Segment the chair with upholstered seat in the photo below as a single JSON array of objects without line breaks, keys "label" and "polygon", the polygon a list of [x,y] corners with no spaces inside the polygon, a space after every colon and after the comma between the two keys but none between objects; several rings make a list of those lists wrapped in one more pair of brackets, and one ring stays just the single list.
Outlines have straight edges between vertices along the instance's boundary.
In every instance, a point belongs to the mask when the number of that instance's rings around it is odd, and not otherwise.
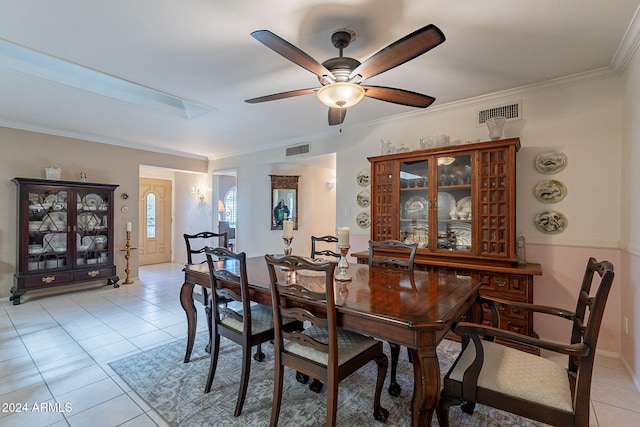
[{"label": "chair with upholstered seat", "polygon": [[[326,426],[335,426],[338,400],[338,384],[344,379],[373,360],[377,363],[378,371],[374,395],[373,414],[375,419],[384,422],[388,416],[388,411],[381,406],[380,399],[388,364],[381,341],[338,327],[334,296],[334,272],[336,263],[329,261],[320,262],[297,256],[278,257],[271,255],[265,255],[270,277],[275,329],[275,359],[274,388],[271,419],[270,426],[277,426],[282,399],[284,366],[288,367],[311,377],[321,379],[327,386],[327,407]],[[281,322],[282,315],[308,322],[311,326],[301,332],[286,332]],[[318,310],[313,312],[295,306],[295,300],[308,299],[318,304]]]},{"label": "chair with upholstered seat", "polygon": [[[220,337],[222,336],[242,346],[242,365],[240,385],[234,416],[240,416],[247,391],[251,366],[250,354],[252,347],[274,339],[274,327],[272,307],[259,304],[251,303],[249,296],[249,290],[246,266],[246,254],[242,252],[236,254],[225,248],[219,248],[207,248],[205,252],[209,268],[210,280],[212,287],[211,309],[213,322],[211,360],[209,372],[205,388],[205,393],[210,392],[213,383],[220,351]],[[286,319],[281,323],[283,328],[290,329],[302,329],[302,323],[291,319]],[[259,361],[264,360],[264,354],[258,351],[253,358]],[[220,302],[222,298],[230,303],[225,305]]]},{"label": "chair with upholstered seat", "polygon": [[[466,345],[445,377],[437,414],[439,426],[447,427],[449,407],[461,403],[463,412],[472,413],[476,403],[499,409],[548,424],[560,426],[589,426],[590,388],[598,335],[607,299],[614,277],[613,265],[607,261],[598,262],[593,258],[589,258],[574,312],[559,308],[495,299],[481,296],[478,301],[491,307],[493,326],[464,322],[457,324],[454,331],[462,336]],[[571,339],[566,343],[553,342],[499,329],[498,306],[502,309],[525,310],[571,322],[572,326]],[[553,361],[522,350],[495,342],[495,337],[568,356],[568,364],[566,368]]]},{"label": "chair with upholstered seat", "polygon": [[311,258],[314,259],[318,256],[323,257],[331,257],[336,258],[339,260],[341,256],[340,254],[332,250],[328,249],[320,249],[315,245],[319,242],[329,244],[334,243],[333,247],[335,248],[335,245],[338,241],[337,237],[329,235],[325,236],[311,236]]},{"label": "chair with upholstered seat", "polygon": [[[417,243],[410,244],[395,240],[389,240],[377,242],[369,240],[369,252],[368,263],[370,267],[390,269],[404,269],[412,272],[414,268],[414,262],[417,250]],[[398,396],[401,392],[401,388],[397,381],[396,374],[400,350],[400,346],[394,343],[389,342],[391,358],[391,363],[390,384],[388,390],[389,394],[393,396]]]}]

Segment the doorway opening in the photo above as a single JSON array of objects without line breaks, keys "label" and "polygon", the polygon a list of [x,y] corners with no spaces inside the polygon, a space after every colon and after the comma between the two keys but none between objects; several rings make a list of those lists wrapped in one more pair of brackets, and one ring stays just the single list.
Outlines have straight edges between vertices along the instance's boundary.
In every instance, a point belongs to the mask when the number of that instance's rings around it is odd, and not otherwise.
[{"label": "doorway opening", "polygon": [[217,226],[218,232],[227,232],[229,241],[229,246],[231,250],[236,250],[238,205],[237,200],[237,171],[235,169],[231,170],[217,171],[213,172],[213,188],[214,200],[217,200],[218,212],[218,217]]}]

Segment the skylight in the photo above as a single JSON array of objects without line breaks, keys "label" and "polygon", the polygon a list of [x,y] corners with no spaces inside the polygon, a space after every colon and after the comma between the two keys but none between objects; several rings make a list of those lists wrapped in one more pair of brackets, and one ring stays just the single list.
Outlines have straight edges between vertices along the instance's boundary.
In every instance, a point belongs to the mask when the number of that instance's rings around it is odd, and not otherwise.
[{"label": "skylight", "polygon": [[79,65],[14,44],[4,39],[0,39],[0,68],[11,70],[52,81],[72,87],[150,109],[167,113],[190,119],[196,118],[210,112],[213,108],[203,107],[171,95]]}]

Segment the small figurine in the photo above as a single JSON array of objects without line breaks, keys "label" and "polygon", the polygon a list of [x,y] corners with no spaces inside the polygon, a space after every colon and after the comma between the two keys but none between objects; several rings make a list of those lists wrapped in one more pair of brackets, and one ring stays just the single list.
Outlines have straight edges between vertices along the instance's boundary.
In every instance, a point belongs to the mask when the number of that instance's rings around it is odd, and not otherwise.
[{"label": "small figurine", "polygon": [[85,183],[87,178],[87,174],[83,171],[81,171],[80,174],[80,178],[81,182]]}]

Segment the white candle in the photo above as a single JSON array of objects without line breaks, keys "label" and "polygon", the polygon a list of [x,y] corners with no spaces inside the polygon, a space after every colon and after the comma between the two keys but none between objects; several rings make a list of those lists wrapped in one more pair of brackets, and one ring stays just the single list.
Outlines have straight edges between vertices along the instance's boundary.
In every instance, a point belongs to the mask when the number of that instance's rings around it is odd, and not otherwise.
[{"label": "white candle", "polygon": [[338,227],[338,246],[349,246],[349,238],[350,228],[348,227]]},{"label": "white candle", "polygon": [[132,230],[132,224],[131,222],[127,222],[126,225],[126,231],[131,232]]},{"label": "white candle", "polygon": [[283,223],[283,236],[286,237],[293,237],[293,221],[289,220],[284,220]]}]

